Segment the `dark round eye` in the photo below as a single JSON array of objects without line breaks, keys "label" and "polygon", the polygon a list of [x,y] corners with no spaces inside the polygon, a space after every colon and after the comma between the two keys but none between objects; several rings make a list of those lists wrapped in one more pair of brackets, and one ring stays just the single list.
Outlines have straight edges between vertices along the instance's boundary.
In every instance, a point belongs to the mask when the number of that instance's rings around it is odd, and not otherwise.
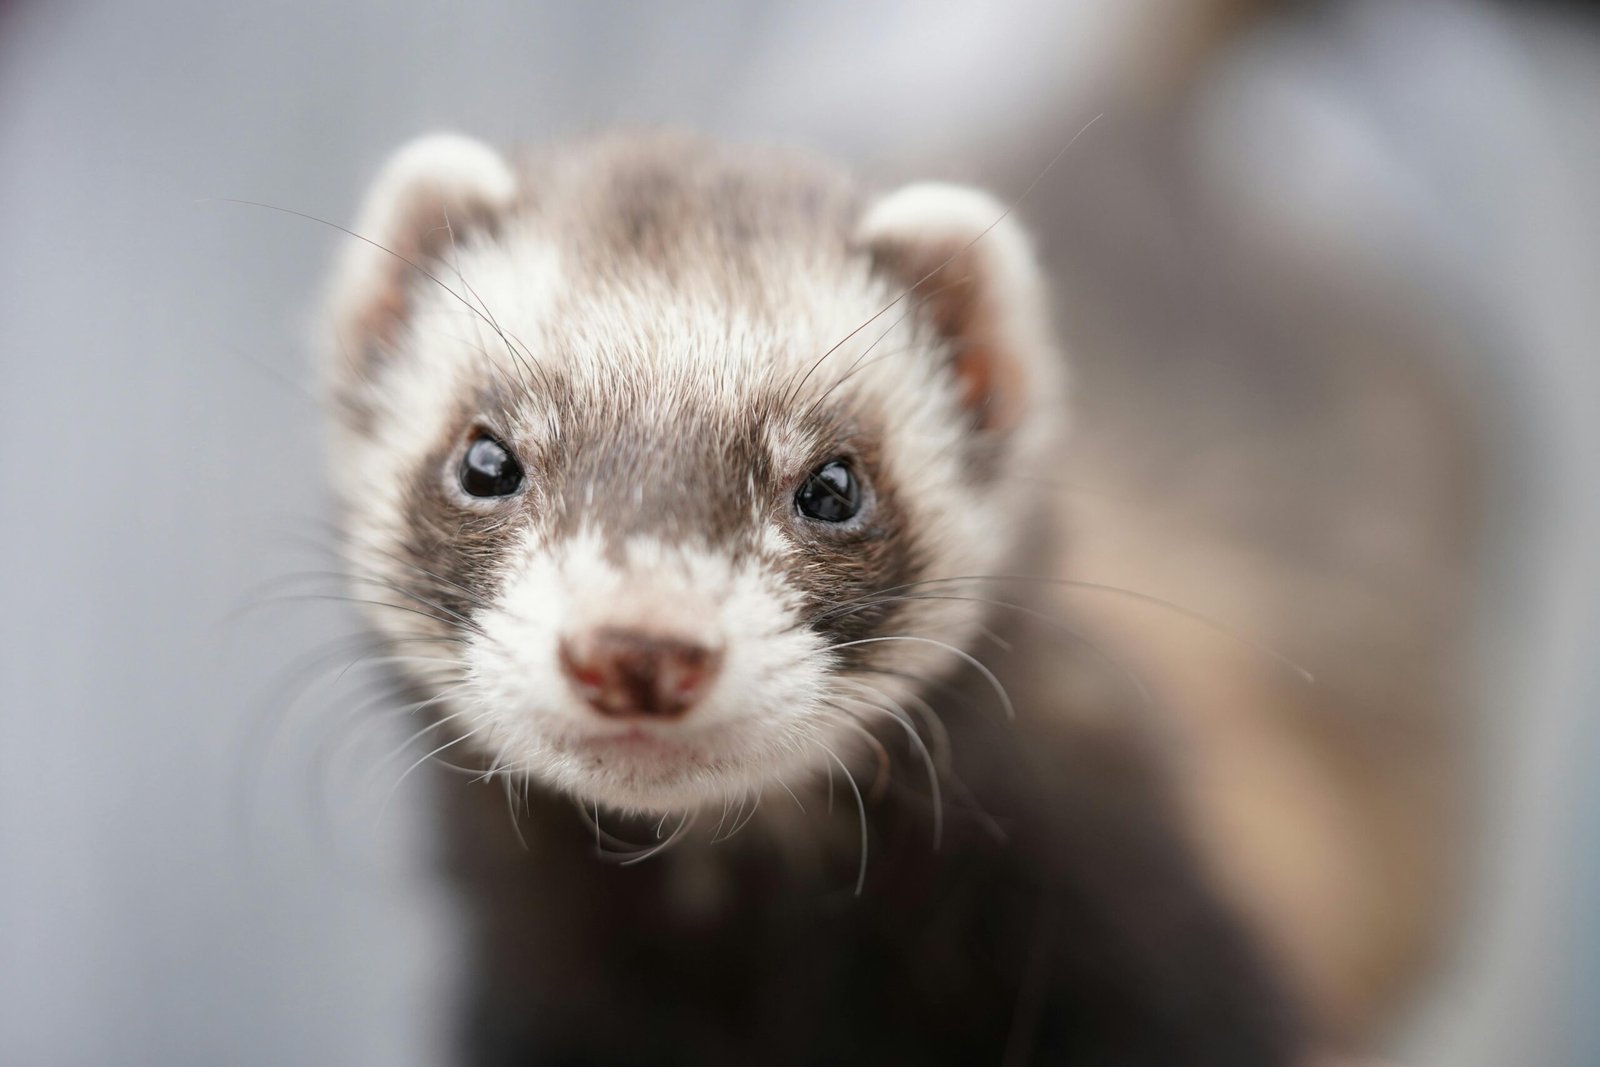
[{"label": "dark round eye", "polygon": [[485,436],[477,439],[469,446],[462,463],[460,481],[464,490],[473,497],[487,498],[509,496],[522,485],[523,471],[518,462],[502,444],[493,438]]},{"label": "dark round eye", "polygon": [[835,459],[825,464],[810,474],[797,491],[795,499],[796,509],[805,517],[825,523],[843,523],[854,517],[860,511],[862,496],[860,482],[848,465]]}]

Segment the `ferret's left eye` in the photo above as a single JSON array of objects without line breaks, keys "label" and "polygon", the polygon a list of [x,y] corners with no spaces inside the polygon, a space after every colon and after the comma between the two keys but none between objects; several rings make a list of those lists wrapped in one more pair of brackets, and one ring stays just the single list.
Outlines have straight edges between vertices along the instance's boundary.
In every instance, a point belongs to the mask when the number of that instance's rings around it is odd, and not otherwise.
[{"label": "ferret's left eye", "polygon": [[492,437],[483,436],[472,442],[463,459],[460,474],[461,487],[471,496],[483,498],[504,497],[516,492],[524,480],[521,466],[504,445]]},{"label": "ferret's left eye", "polygon": [[839,459],[823,465],[811,473],[796,493],[795,505],[800,514],[816,521],[835,524],[847,522],[861,510],[862,494],[860,481],[848,465]]}]

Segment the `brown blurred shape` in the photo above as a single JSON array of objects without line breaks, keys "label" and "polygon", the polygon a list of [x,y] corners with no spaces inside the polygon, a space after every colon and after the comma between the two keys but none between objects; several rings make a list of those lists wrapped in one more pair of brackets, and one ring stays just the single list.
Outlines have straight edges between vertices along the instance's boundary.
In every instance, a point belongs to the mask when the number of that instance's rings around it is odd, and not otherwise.
[{"label": "brown blurred shape", "polygon": [[[1448,928],[1463,845],[1466,724],[1460,670],[1470,613],[1480,483],[1479,420],[1446,368],[1461,339],[1425,299],[1426,278],[1406,278],[1340,248],[1276,227],[1201,160],[1194,94],[1280,4],[1221,2],[1189,7],[1160,28],[1146,59],[1104,102],[1104,117],[1022,206],[1059,284],[1058,312],[1075,373],[1072,468],[1056,488],[1068,533],[1061,573],[1146,593],[1219,621],[1234,637],[1161,606],[1080,590],[1061,593],[1062,609],[1090,619],[1099,640],[1136,667],[1154,693],[1183,794],[1217,877],[1280,954],[1330,1037],[1359,1045],[1397,1018]],[[1001,155],[1011,183],[1055,133]],[[1248,642],[1257,640],[1313,672],[1313,684]]]}]

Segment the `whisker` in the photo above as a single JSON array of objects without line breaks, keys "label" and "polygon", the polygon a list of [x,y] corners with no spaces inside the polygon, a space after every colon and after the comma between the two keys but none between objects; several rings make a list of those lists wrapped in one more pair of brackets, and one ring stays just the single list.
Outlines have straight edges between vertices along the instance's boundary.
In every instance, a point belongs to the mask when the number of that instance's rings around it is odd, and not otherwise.
[{"label": "whisker", "polygon": [[631,866],[652,858],[671,846],[682,837],[693,824],[694,818],[694,813],[686,810],[672,834],[659,844],[643,850],[637,854],[618,860],[619,866]]},{"label": "whisker", "polygon": [[982,231],[905,289],[897,296],[845,336],[811,365],[796,385],[786,391],[784,402],[787,407],[819,365],[848,341],[898,304],[914,291],[968,251],[997,227],[1016,210],[1082,135],[1104,116],[1097,114],[1075,133],[1035,177],[1019,196],[1012,201],[999,216]]},{"label": "whisker", "polygon": [[[287,536],[287,540],[325,554],[344,568],[336,571],[306,573],[323,573],[342,579],[346,578],[358,564],[344,553],[343,548],[348,546],[381,556],[396,565],[464,597],[477,606],[484,608],[494,607],[493,603],[475,591],[440,575],[372,540],[359,538],[322,517],[308,517],[311,522],[322,526],[322,532],[329,540],[321,541],[303,533]],[[376,580],[388,581],[385,577],[369,571],[357,570],[356,574]]]},{"label": "whisker", "polygon": [[731,798],[725,798],[721,816],[716,827],[713,831],[711,839],[711,843],[715,844],[718,840],[723,827],[726,823],[732,803]]},{"label": "whisker", "polygon": [[285,214],[334,229],[396,259],[439,287],[484,322],[499,335],[509,350],[513,351],[510,341],[491,319],[424,266],[375,240],[344,226],[308,213],[281,206],[239,198],[214,197],[204,198],[199,202],[218,202],[251,207]]},{"label": "whisker", "polygon": [[[933,808],[933,850],[938,851],[942,842],[943,828],[943,807],[939,774],[928,748],[903,709],[884,694],[870,686],[852,679],[839,679],[869,694],[869,698],[860,704],[868,709],[883,712],[903,729],[915,750],[919,752],[926,768]],[[873,703],[872,696],[884,701],[885,705]]]},{"label": "whisker", "polygon": [[[419,616],[448,627],[456,626],[456,620],[435,615],[421,608],[394,602],[334,593],[308,593],[304,594],[279,594],[234,613],[228,622],[238,622],[244,615],[269,607],[297,603],[334,602],[386,608]],[[473,622],[466,627],[484,639],[490,636]]]},{"label": "whisker", "polygon": [[[369,771],[364,784],[369,784],[376,775],[391,761],[403,753],[416,741],[427,734],[467,714],[465,709],[440,717],[417,731],[379,759]],[[446,700],[465,688],[465,682],[440,691],[410,710],[410,714],[415,714]]]},{"label": "whisker", "polygon": [[693,826],[698,817],[696,813],[686,810],[677,827],[666,840],[650,846],[637,846],[603,830],[599,821],[598,803],[587,805],[575,800],[574,807],[580,818],[594,830],[596,855],[601,859],[623,866],[628,866],[656,855],[682,838]]},{"label": "whisker", "polygon": [[[733,827],[726,836],[720,836],[714,835],[710,843],[714,845],[732,837],[735,829],[739,826],[749,799],[748,791],[741,793],[736,811],[734,813]],[[726,819],[727,809],[724,809],[724,819]],[[721,823],[718,825],[720,831]]]},{"label": "whisker", "polygon": [[866,729],[846,709],[838,707],[830,701],[830,707],[841,714],[837,717],[831,717],[826,720],[853,730],[865,740],[877,759],[877,769],[873,782],[866,795],[875,804],[880,801],[892,775],[892,762],[888,752],[881,740]]},{"label": "whisker", "polygon": [[860,858],[858,875],[854,890],[854,896],[860,897],[863,891],[868,861],[868,828],[864,801],[858,787],[848,769],[833,750],[818,741],[816,742],[844,774],[857,803],[860,831]]},{"label": "whisker", "polygon": [[257,699],[248,715],[243,735],[238,740],[238,763],[233,777],[240,783],[232,818],[245,834],[249,833],[262,779],[271,761],[274,749],[283,731],[296,716],[296,711],[313,687],[347,655],[366,649],[369,656],[377,651],[375,643],[367,634],[358,634],[310,651],[298,657],[277,673],[267,692]]},{"label": "whisker", "polygon": [[741,830],[753,820],[760,808],[762,800],[762,792],[754,792],[754,797],[748,814],[730,831],[728,838],[730,839],[737,835]]},{"label": "whisker", "polygon": [[[394,700],[395,693],[386,687],[345,711],[342,717],[345,721],[355,720],[353,728],[342,733],[336,728],[328,730],[314,748],[306,766],[310,803],[314,816],[323,823],[330,823],[334,808],[332,803],[330,778],[332,766],[343,763],[345,753],[351,751],[366,734],[380,722],[408,716],[428,703],[427,698],[386,709],[380,714],[373,714],[374,710]],[[363,788],[371,782],[371,772],[364,779]]]},{"label": "whisker", "polygon": [[[481,296],[466,279],[459,267],[459,250],[456,243],[456,236],[446,209],[442,213],[445,228],[450,239],[452,254],[449,264],[457,280],[477,302],[489,324],[505,345],[520,369],[519,373],[523,374],[524,388],[529,388],[528,373],[539,379],[541,385],[548,386],[548,381],[541,372],[534,369],[536,364],[526,343],[503,329]],[[525,360],[511,344],[511,338],[515,338]]]},{"label": "whisker", "polygon": [[406,769],[391,789],[380,810],[377,822],[381,824],[394,797],[407,777],[418,768],[442,752],[471,738],[480,732],[484,728],[480,726],[443,744],[421,757]]},{"label": "whisker", "polygon": [[[1155,705],[1148,688],[1139,674],[1132,666],[1107,652],[1103,648],[1080,631],[1048,613],[1019,604],[982,597],[962,596],[950,594],[916,594],[911,596],[895,597],[893,601],[930,600],[944,600],[975,603],[1010,610],[1036,619],[1074,639],[1089,653],[1124,679],[1135,692],[1142,708],[1153,717]],[[1012,651],[1011,645],[984,629],[984,633],[1001,644],[1006,651]]]},{"label": "whisker", "polygon": [[940,648],[962,659],[979,671],[994,689],[1003,707],[1008,720],[1016,720],[1016,711],[1004,687],[994,672],[971,654],[955,646],[935,639],[913,635],[889,635],[856,639],[831,646],[829,650],[833,650],[885,642],[908,642],[925,644]]},{"label": "whisker", "polygon": [[813,624],[872,606],[873,597],[930,585],[966,582],[992,582],[1031,583],[1112,595],[1163,608],[1247,647],[1266,657],[1292,672],[1307,684],[1316,684],[1316,678],[1308,669],[1279,650],[1235,630],[1220,621],[1195,610],[1154,595],[1110,584],[1078,579],[1008,574],[998,575],[978,575],[932,578],[890,587],[824,611],[814,617]]},{"label": "whisker", "polygon": [[524,853],[530,851],[525,837],[521,828],[519,814],[517,810],[511,777],[507,775],[502,778],[502,783],[506,799],[508,813],[514,833]]},{"label": "whisker", "polygon": [[818,409],[830,394],[863,368],[863,363],[877,346],[912,315],[919,311],[937,296],[958,285],[970,283],[971,277],[965,276],[934,288],[915,301],[871,342],[863,349],[843,375],[822,392],[802,413],[801,421],[805,422],[814,416]]},{"label": "whisker", "polygon": [[805,815],[806,809],[800,799],[781,777],[774,777],[777,784],[793,799],[801,813]]},{"label": "whisker", "polygon": [[948,730],[943,720],[928,701],[915,692],[908,692],[900,695],[918,713],[926,724],[931,737],[931,754],[941,774],[952,775],[951,756],[952,745]]}]

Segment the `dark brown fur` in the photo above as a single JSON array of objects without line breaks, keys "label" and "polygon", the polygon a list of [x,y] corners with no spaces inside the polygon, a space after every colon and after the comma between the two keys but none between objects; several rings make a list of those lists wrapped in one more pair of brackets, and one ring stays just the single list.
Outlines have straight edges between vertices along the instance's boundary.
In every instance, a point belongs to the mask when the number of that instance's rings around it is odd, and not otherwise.
[{"label": "dark brown fur", "polygon": [[[1297,1018],[1276,978],[1210,885],[1163,784],[1165,771],[1130,724],[1140,718],[1126,684],[1079,688],[1106,672],[1065,636],[1020,614],[1002,620],[1006,655],[993,662],[1023,711],[1008,724],[982,677],[929,691],[952,734],[951,814],[943,849],[930,849],[932,813],[904,750],[884,790],[870,790],[871,860],[863,895],[853,897],[856,813],[842,781],[827,811],[813,789],[806,815],[713,847],[700,836],[634,868],[609,867],[593,857],[593,838],[566,801],[535,793],[519,827],[508,818],[500,786],[446,781],[446,849],[472,932],[473,968],[463,1036],[472,1063],[1011,1063],[1284,1065],[1298,1053]],[[804,559],[788,573],[808,602],[807,622],[836,643],[891,632],[907,600],[897,597],[926,573],[919,538],[878,455],[883,412],[853,410],[844,392],[804,412],[815,454],[785,470],[766,449],[766,420],[795,417],[787,380],[738,413],[695,406],[692,390],[669,400],[619,372],[592,395],[575,396],[553,371],[521,383],[493,381],[410,475],[406,552],[418,597],[446,604],[470,628],[477,603],[494,595],[507,544],[532,521],[559,538],[589,520],[613,538],[646,533],[737,555],[760,552],[758,515],[784,505],[811,466],[845,454],[871,482],[874,506],[861,526],[802,538]],[[740,301],[782,320],[741,257],[764,242],[803,242],[905,285],[904,266],[849,245],[857,201],[834,177],[781,162],[732,162],[705,148],[643,149],[615,140],[593,148],[606,165],[532,167],[526,210],[540,211],[541,191],[600,172],[607,182],[566,200],[577,265],[616,285],[638,276],[738,291]],[[555,410],[562,431],[547,445],[509,439],[537,486],[492,515],[451,493],[449,476],[478,420],[515,404],[518,385]],[[978,486],[1003,463],[1002,437],[980,410],[968,437],[967,477]],[[917,309],[927,331],[967,330],[934,307]],[[655,824],[607,825],[648,844]],[[571,357],[606,367],[618,353],[583,352]],[[857,648],[850,665],[869,672],[876,658]],[[653,427],[638,425],[644,410],[672,416]]]},{"label": "dark brown fur", "polygon": [[[930,808],[909,752],[896,745],[893,787],[868,803],[872,830],[867,882],[861,898],[851,895],[857,857],[853,801],[841,781],[831,814],[816,795],[795,832],[816,836],[808,863],[763,833],[759,822],[722,845],[693,841],[635,867],[617,867],[595,857],[595,838],[566,803],[536,796],[520,820],[524,851],[498,788],[447,782],[447,857],[464,895],[475,960],[460,1037],[475,1064],[880,1064],[1067,1063],[1114,1067],[1246,1067],[1290,1064],[1296,1055],[1295,1014],[1240,927],[1210,891],[1168,804],[1153,757],[1128,730],[1047,729],[1040,702],[1022,725],[1002,722],[987,687],[970,677],[938,703],[954,735],[955,780],[967,785],[948,805],[945,841],[937,853],[930,847]],[[1042,655],[1092,674],[1101,668],[1054,637],[1023,627],[1006,631],[1021,643],[1007,664]],[[605,829],[648,844],[655,825],[606,819]],[[1137,712],[1108,708],[1108,722]]]}]

